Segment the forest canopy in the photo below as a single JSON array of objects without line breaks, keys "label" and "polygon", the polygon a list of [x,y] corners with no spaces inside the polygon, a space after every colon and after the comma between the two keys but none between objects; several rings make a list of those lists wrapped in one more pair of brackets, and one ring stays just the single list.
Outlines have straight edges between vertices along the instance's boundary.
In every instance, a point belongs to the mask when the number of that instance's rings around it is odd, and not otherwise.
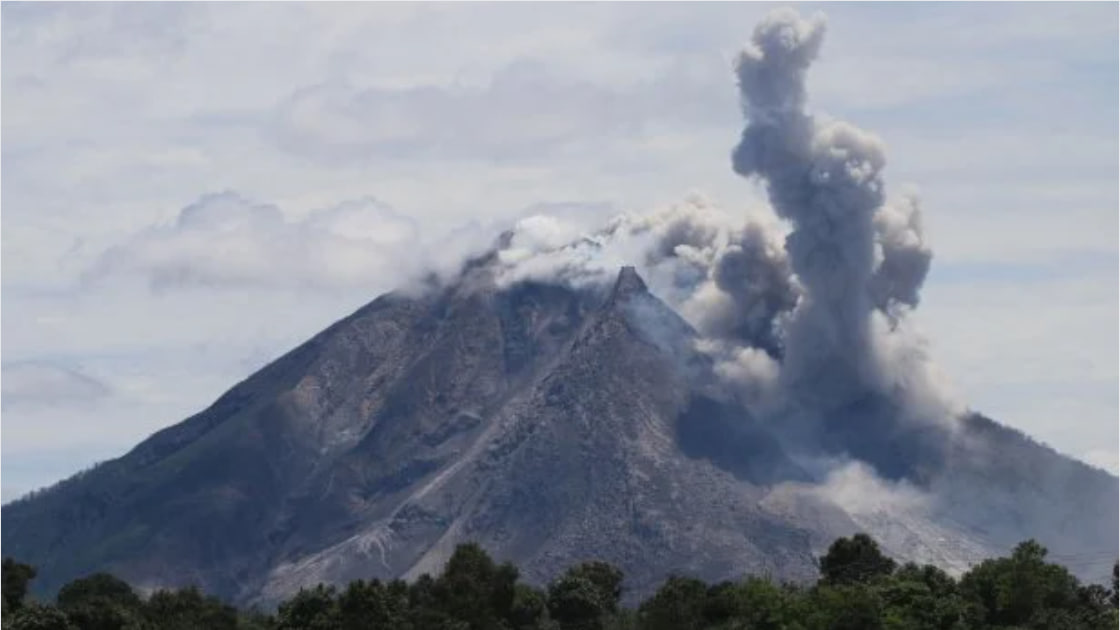
[{"label": "forest canopy", "polygon": [[1113,563],[1111,587],[1080,583],[1066,568],[1047,561],[1047,550],[1033,540],[1021,543],[1008,556],[982,561],[958,579],[931,565],[897,564],[866,534],[836,540],[819,562],[820,576],[815,584],[780,583],[759,576],[712,584],[688,576],[672,576],[651,596],[634,609],[622,606],[624,573],[608,563],[593,561],[573,566],[542,589],[521,581],[516,566],[496,562],[478,544],[459,545],[439,576],[424,575],[414,581],[355,580],[343,588],[323,584],[303,589],[278,605],[276,611],[240,610],[193,587],[156,591],[145,598],[118,577],[100,572],[65,584],[52,602],[33,600],[28,593],[37,569],[10,558],[4,559],[2,580],[3,628],[17,630],[678,630],[852,630],[1115,629],[1118,624],[1118,565]]}]

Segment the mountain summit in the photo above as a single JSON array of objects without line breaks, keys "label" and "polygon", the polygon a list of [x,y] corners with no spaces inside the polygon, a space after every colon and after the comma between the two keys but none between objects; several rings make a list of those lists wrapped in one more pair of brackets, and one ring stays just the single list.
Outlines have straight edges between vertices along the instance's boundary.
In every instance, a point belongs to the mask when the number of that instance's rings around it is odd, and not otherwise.
[{"label": "mountain summit", "polygon": [[[647,594],[672,571],[722,580],[753,571],[797,580],[815,575],[814,557],[836,536],[872,530],[893,554],[957,567],[1032,535],[1059,549],[1108,548],[1116,530],[1117,479],[1035,445],[998,425],[975,417],[964,421],[954,472],[936,471],[913,483],[969,489],[938,505],[899,503],[875,505],[882,497],[835,494],[786,450],[784,436],[713,386],[712,361],[691,349],[697,333],[653,294],[633,267],[622,268],[612,288],[579,290],[527,280],[499,289],[482,265],[467,269],[458,282],[415,298],[393,293],[380,297],[232,388],[206,410],[149,438],[125,455],[3,509],[4,552],[37,565],[47,590],[94,570],[110,570],[142,588],[194,584],[239,602],[272,603],[307,584],[367,577],[412,577],[437,570],[459,542],[477,541],[497,557],[514,561],[539,583],[582,558],[600,558],[620,565],[630,577],[632,594]],[[981,512],[1034,510],[1029,500],[1044,503],[1047,516]],[[957,504],[964,496],[986,505]],[[847,413],[883,413],[870,408]]]},{"label": "mountain summit", "polygon": [[615,283],[612,295],[612,300],[623,300],[635,294],[643,294],[648,293],[648,288],[643,280],[638,274],[637,270],[632,266],[623,266]]}]

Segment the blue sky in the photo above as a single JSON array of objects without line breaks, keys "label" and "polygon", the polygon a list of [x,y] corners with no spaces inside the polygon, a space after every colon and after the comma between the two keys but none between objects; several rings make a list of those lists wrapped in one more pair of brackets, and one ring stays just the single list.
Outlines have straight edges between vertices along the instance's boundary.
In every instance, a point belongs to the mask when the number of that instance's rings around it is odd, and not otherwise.
[{"label": "blue sky", "polygon": [[[769,4],[107,4],[4,4],[2,8],[2,200],[2,495],[6,500],[124,451],[146,436],[203,408],[233,383],[399,281],[402,272],[455,257],[458,250],[544,203],[602,215],[672,203],[696,190],[728,209],[762,203],[760,191],[732,173],[728,157],[742,127],[730,63]],[[892,190],[918,189],[935,261],[916,317],[943,372],[967,404],[1066,452],[1116,471],[1118,434],[1118,10],[1116,4],[874,4],[794,5],[827,13],[829,34],[809,80],[813,111],[851,121],[882,136],[888,147],[887,181]]]}]

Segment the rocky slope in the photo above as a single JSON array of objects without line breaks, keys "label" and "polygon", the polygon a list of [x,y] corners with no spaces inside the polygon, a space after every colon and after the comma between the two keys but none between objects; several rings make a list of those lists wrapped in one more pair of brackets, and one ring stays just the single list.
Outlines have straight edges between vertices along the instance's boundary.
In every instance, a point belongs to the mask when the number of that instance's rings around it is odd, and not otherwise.
[{"label": "rocky slope", "polygon": [[[842,412],[848,418],[820,438],[832,454],[846,453],[867,466],[825,480],[801,465],[782,426],[761,422],[716,387],[709,359],[693,350],[694,330],[651,293],[632,268],[623,268],[614,286],[583,290],[529,282],[499,290],[482,259],[467,266],[458,283],[413,295],[383,295],[232,388],[205,411],[152,436],[125,455],[2,510],[4,554],[40,566],[39,587],[50,590],[83,573],[108,569],[143,588],[192,583],[233,600],[268,605],[307,583],[434,573],[458,542],[478,541],[498,558],[515,561],[531,580],[542,582],[575,561],[599,557],[624,568],[631,597],[646,594],[669,573],[694,574],[713,581],[752,572],[799,580],[816,575],[814,558],[835,536],[870,530],[893,554],[959,569],[1031,535],[1067,554],[1116,550],[1118,479],[1061,456],[977,415],[934,435],[897,433],[889,405],[876,400]],[[882,494],[868,491],[865,476],[884,486]]]}]

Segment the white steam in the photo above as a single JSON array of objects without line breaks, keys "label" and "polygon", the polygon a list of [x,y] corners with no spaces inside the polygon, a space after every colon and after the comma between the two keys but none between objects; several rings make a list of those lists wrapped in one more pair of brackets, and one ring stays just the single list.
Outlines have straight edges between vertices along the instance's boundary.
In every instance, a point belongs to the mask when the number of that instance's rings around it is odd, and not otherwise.
[{"label": "white steam", "polygon": [[797,304],[799,289],[784,251],[781,228],[776,221],[751,217],[744,223],[703,198],[693,196],[683,202],[645,215],[625,214],[615,217],[599,230],[581,231],[574,225],[549,216],[535,215],[519,221],[498,253],[498,283],[504,285],[524,280],[559,281],[573,286],[602,285],[612,281],[622,265],[635,265],[657,295],[675,308],[705,337],[765,351],[775,358],[781,355],[782,320]]}]

